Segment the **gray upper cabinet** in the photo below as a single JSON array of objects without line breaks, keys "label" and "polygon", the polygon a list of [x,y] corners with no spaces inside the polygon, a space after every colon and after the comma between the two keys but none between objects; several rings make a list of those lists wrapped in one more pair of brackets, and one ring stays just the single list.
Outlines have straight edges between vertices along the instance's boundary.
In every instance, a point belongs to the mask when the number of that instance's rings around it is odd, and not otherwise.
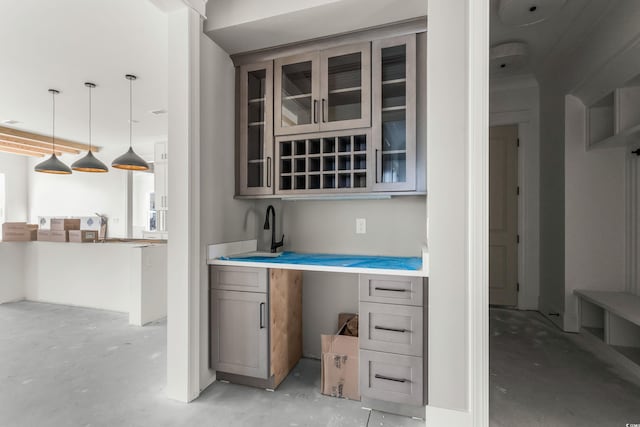
[{"label": "gray upper cabinet", "polygon": [[275,59],[275,102],[274,127],[275,135],[286,135],[367,127],[371,126],[371,62],[370,43],[366,42]]},{"label": "gray upper cabinet", "polygon": [[273,65],[272,61],[240,66],[239,119],[239,192],[242,195],[268,195],[273,194]]},{"label": "gray upper cabinet", "polygon": [[374,151],[373,161],[375,166],[373,191],[411,191],[416,189],[416,35],[410,35],[373,41],[372,58],[372,109],[373,113],[372,140]]}]

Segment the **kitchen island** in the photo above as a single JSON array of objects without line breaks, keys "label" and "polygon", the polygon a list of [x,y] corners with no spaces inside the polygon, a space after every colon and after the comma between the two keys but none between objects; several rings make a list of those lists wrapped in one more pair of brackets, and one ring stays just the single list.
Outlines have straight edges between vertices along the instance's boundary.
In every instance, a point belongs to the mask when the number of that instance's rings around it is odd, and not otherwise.
[{"label": "kitchen island", "polygon": [[160,243],[122,242],[94,243],[65,243],[35,241],[31,242],[0,242],[0,267],[1,279],[0,303],[24,299],[35,301],[125,312],[129,314],[129,324],[140,326],[166,316],[166,263],[167,257],[166,244]]}]

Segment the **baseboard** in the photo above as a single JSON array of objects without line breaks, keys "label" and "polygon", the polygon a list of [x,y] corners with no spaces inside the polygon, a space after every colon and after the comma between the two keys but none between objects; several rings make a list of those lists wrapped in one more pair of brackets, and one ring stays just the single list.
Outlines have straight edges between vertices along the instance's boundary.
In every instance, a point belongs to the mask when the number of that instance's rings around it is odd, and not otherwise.
[{"label": "baseboard", "polygon": [[461,411],[431,406],[426,406],[425,425],[429,427],[454,426],[459,427],[469,427],[473,426],[473,419],[471,413],[465,411]]},{"label": "baseboard", "polygon": [[379,411],[415,418],[425,419],[425,406],[419,406],[403,404],[378,400],[365,397],[361,397],[361,404],[363,408],[373,409]]},{"label": "baseboard", "polygon": [[244,376],[225,372],[217,371],[216,375],[217,381],[225,381],[236,384],[244,385],[252,387],[273,390],[275,382],[275,378],[276,377],[272,376],[268,379],[262,379]]},{"label": "baseboard", "polygon": [[564,331],[564,315],[563,311],[557,309],[551,306],[546,304],[541,301],[539,305],[540,307],[539,311],[542,315],[548,319],[555,325],[560,329]]}]

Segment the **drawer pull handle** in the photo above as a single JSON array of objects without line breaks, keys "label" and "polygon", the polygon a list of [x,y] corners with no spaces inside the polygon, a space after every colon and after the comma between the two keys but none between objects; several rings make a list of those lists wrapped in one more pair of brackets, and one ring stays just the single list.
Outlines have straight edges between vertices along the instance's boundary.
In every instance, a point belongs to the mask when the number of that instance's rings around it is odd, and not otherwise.
[{"label": "drawer pull handle", "polygon": [[379,287],[375,287],[375,290],[381,291],[385,291],[402,292],[406,292],[409,290],[405,289],[399,289],[389,288]]},{"label": "drawer pull handle", "polygon": [[374,325],[374,329],[378,330],[382,330],[396,332],[405,333],[410,331],[406,329],[390,328],[376,325],[375,327]]},{"label": "drawer pull handle", "polygon": [[375,378],[378,379],[390,381],[402,383],[408,382],[409,381],[405,379],[401,379],[390,377],[385,376],[377,374],[376,373]]}]

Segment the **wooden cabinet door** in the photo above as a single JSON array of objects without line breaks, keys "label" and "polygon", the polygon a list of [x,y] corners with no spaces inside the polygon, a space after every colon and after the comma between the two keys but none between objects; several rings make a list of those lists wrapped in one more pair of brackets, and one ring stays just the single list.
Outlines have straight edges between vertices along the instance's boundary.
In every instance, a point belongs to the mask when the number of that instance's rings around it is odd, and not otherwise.
[{"label": "wooden cabinet door", "polygon": [[319,54],[317,51],[292,56],[275,60],[274,99],[275,97],[274,125],[275,135],[287,135],[300,133],[315,132],[319,131],[319,97],[320,89],[319,66]]},{"label": "wooden cabinet door", "polygon": [[371,122],[371,47],[369,42],[352,45],[347,45],[321,51],[321,59],[320,74],[321,78],[320,131],[349,129],[369,127]]},{"label": "wooden cabinet door", "polygon": [[373,163],[375,169],[373,191],[411,191],[416,189],[416,35],[410,35],[374,41],[372,52],[372,109],[373,113],[372,126],[374,154]]},{"label": "wooden cabinet door", "polygon": [[268,324],[269,326],[267,294],[262,293],[227,291],[217,291],[211,291],[211,351],[213,368],[219,371],[262,379],[268,379],[269,369]]},{"label": "wooden cabinet door", "polygon": [[239,111],[240,115],[239,140],[239,191],[241,195],[264,195],[273,194],[273,65],[271,61],[241,66],[240,68],[240,78]]}]

